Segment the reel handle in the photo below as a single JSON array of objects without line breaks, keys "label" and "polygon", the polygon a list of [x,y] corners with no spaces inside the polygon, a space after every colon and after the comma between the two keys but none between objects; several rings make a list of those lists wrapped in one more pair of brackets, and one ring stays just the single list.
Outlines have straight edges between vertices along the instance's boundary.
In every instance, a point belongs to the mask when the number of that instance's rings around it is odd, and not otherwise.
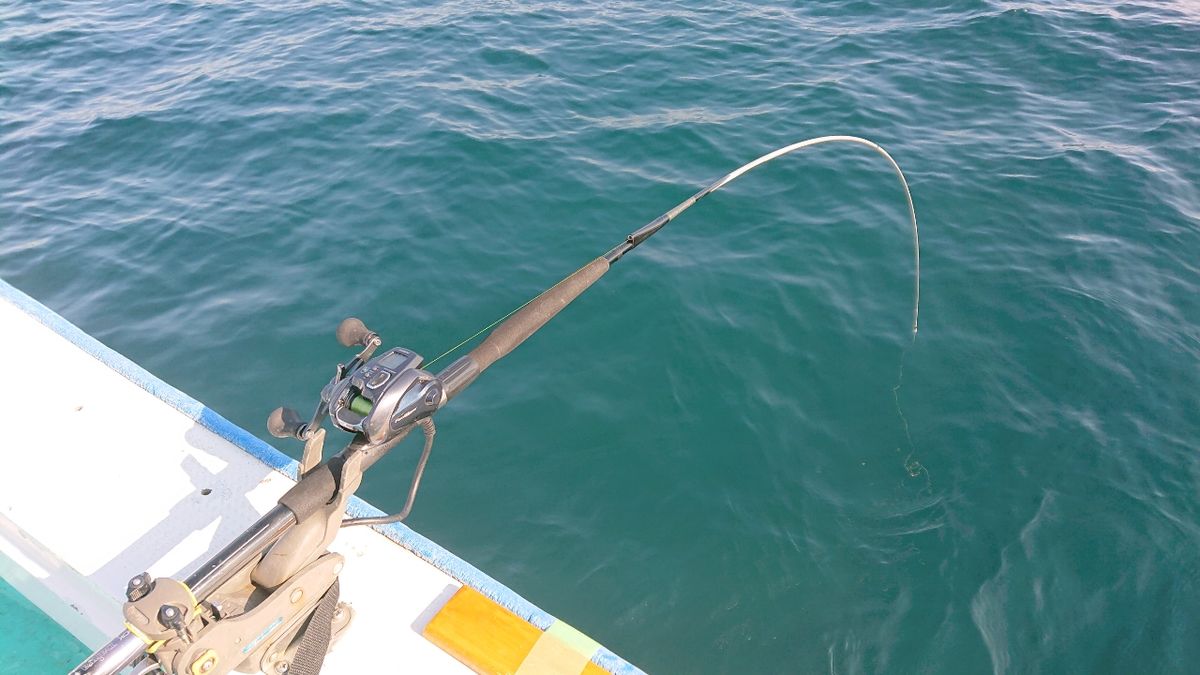
[{"label": "reel handle", "polygon": [[297,411],[284,407],[277,407],[269,416],[267,422],[267,429],[272,436],[279,438],[295,438],[300,439],[305,423]]},{"label": "reel handle", "polygon": [[358,346],[367,347],[376,334],[367,327],[360,319],[354,317],[348,317],[341,322],[336,331],[336,337],[340,344],[346,347],[353,347]]}]

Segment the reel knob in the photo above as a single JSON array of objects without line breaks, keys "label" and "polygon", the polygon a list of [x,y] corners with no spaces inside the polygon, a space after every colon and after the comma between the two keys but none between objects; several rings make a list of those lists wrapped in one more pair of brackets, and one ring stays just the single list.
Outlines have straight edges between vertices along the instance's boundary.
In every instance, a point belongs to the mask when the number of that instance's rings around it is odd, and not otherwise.
[{"label": "reel knob", "polygon": [[267,421],[267,428],[270,434],[278,438],[296,438],[302,440],[301,433],[306,423],[295,410],[284,407],[278,407],[270,414]]},{"label": "reel knob", "polygon": [[375,336],[374,332],[367,328],[363,322],[357,318],[350,317],[343,320],[339,325],[336,331],[336,336],[339,343],[346,347],[350,347],[361,346],[366,347]]}]

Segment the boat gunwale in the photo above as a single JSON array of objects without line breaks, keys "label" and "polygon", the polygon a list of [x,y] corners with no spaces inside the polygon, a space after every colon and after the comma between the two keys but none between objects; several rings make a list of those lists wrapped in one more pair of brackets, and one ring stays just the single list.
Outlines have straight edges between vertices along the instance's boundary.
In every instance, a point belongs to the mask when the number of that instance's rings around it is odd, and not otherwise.
[{"label": "boat gunwale", "polygon": [[[276,471],[296,481],[299,477],[298,462],[182,391],[162,380],[125,356],[117,352],[7,281],[0,279],[0,297],[128,380],[210,431]],[[373,526],[376,531],[459,582],[471,587],[541,630],[546,631],[559,620],[458,556],[402,523]],[[642,671],[602,645],[591,658],[592,662],[615,675],[645,675]],[[352,518],[388,515],[359,497],[353,495],[346,511]]]}]

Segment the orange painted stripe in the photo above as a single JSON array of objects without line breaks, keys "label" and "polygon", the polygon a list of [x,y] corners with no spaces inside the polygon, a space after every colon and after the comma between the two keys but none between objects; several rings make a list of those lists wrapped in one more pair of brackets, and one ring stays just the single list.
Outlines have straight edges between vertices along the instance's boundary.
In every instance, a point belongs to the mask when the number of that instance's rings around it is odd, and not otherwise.
[{"label": "orange painted stripe", "polygon": [[582,654],[554,635],[545,633],[510,611],[502,607],[472,588],[463,585],[428,623],[422,633],[430,641],[478,673],[490,675],[514,675],[519,671],[524,675],[605,675],[606,671],[590,662],[590,654]]},{"label": "orange painted stripe", "polygon": [[427,639],[478,673],[513,675],[543,632],[518,616],[498,605],[471,587],[463,586],[429,622],[422,633]]}]

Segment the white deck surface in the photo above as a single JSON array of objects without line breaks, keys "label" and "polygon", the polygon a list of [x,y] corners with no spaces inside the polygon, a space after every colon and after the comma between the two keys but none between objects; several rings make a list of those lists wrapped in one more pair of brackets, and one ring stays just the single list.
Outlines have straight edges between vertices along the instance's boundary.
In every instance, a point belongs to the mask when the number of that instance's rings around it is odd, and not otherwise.
[{"label": "white deck surface", "polygon": [[[91,648],[99,647],[122,628],[120,608],[127,579],[140,572],[182,578],[269,509],[293,482],[122,376],[0,297],[0,421],[3,464],[0,470],[0,574]],[[409,672],[418,673],[469,672],[465,667],[420,636],[418,630],[461,584],[404,548],[366,527],[342,530],[332,548],[348,558],[341,580],[341,597],[356,610],[354,623],[327,659],[323,673]],[[136,496],[117,487],[130,484],[141,474],[155,479],[140,482]]]}]

